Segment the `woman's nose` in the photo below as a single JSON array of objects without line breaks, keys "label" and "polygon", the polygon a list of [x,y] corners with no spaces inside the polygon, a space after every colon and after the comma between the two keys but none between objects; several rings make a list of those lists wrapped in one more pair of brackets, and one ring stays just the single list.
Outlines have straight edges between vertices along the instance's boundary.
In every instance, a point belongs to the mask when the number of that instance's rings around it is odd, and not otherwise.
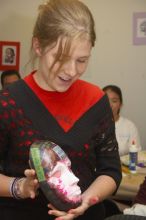
[{"label": "woman's nose", "polygon": [[113,104],[111,100],[109,100],[110,106],[112,109],[113,105]]},{"label": "woman's nose", "polygon": [[68,61],[65,65],[65,73],[70,76],[73,77],[77,74],[77,72],[76,63],[73,61]]}]

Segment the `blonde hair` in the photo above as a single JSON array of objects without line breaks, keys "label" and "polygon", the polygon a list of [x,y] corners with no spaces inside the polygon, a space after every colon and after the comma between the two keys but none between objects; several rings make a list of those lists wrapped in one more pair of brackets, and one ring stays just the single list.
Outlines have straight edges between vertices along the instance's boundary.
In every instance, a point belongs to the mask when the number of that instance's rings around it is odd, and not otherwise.
[{"label": "blonde hair", "polygon": [[[42,51],[48,46],[50,46],[57,42],[58,39],[61,38],[57,56],[56,57],[56,61],[63,54],[61,53],[68,54],[71,44],[71,43],[73,39],[81,37],[85,37],[91,42],[92,46],[94,46],[96,38],[94,20],[90,11],[86,5],[80,1],[78,0],[51,0],[47,2],[46,3],[39,6],[39,13],[34,27],[33,34],[33,38],[37,38]],[[66,38],[66,42],[64,47],[62,47],[62,41],[65,36]],[[36,60],[36,56],[34,53],[32,59],[32,60]]]}]

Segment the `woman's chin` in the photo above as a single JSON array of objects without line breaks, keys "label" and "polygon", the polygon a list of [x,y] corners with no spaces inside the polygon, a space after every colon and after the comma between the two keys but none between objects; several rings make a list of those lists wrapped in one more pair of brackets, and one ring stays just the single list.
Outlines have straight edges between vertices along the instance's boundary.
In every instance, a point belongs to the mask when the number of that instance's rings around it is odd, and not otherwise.
[{"label": "woman's chin", "polygon": [[70,87],[71,86],[61,86],[57,88],[56,87],[56,91],[62,93],[67,91]]},{"label": "woman's chin", "polygon": [[74,81],[69,80],[71,81],[67,81],[59,80],[60,81],[55,81],[57,82],[53,85],[56,87],[56,91],[61,92],[66,92],[71,86],[73,82]]}]

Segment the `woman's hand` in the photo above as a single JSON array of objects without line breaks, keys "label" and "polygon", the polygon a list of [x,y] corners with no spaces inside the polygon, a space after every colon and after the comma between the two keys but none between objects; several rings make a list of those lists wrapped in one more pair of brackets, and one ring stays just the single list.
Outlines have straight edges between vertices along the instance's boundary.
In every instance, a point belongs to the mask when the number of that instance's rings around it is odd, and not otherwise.
[{"label": "woman's hand", "polygon": [[[113,193],[116,189],[116,184],[113,178],[109,177],[111,176],[102,175],[102,176],[97,177],[94,181],[88,188],[87,190],[83,192],[82,197],[82,204],[78,207],[76,209],[72,209],[67,212],[64,212],[57,210],[50,204],[47,206],[52,210],[49,210],[48,214],[56,216],[55,220],[72,220],[81,215],[83,215],[86,210],[91,206],[102,201],[103,200]],[[108,184],[108,188],[107,186]]]},{"label": "woman's hand", "polygon": [[91,206],[99,202],[99,198],[98,197],[90,198],[84,198],[83,196],[82,200],[82,204],[78,207],[76,209],[72,209],[67,212],[61,211],[60,211],[56,209],[50,204],[48,206],[50,209],[48,213],[51,215],[52,215],[56,216],[55,220],[72,220],[76,218],[81,215],[83,215],[86,210]]},{"label": "woman's hand", "polygon": [[25,198],[30,198],[34,199],[37,195],[37,190],[39,186],[38,179],[37,181],[35,170],[31,169],[26,169],[24,173],[26,177],[25,177],[21,179],[20,178],[19,185],[20,197]]}]

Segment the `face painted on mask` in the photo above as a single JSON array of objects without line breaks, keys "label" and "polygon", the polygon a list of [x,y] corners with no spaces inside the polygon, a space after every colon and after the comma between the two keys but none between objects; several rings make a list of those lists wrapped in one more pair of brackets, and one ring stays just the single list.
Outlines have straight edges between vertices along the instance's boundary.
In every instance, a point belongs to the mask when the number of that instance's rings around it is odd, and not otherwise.
[{"label": "face painted on mask", "polygon": [[71,169],[71,162],[70,160],[62,149],[57,145],[51,142],[45,142],[45,144],[40,144],[39,150],[40,158],[40,164],[43,169],[44,177],[45,177],[45,181],[54,194],[62,201],[65,203],[77,204],[81,202],[81,190],[79,186],[78,185],[79,180],[74,174]]},{"label": "face painted on mask", "polygon": [[75,202],[79,200],[80,198],[81,191],[79,186],[77,184],[79,181],[79,179],[74,175],[69,166],[68,166],[63,162],[65,161],[57,161],[56,165],[55,166],[49,176],[48,181],[47,181],[51,188],[55,189],[57,194],[63,198],[67,201]]}]

